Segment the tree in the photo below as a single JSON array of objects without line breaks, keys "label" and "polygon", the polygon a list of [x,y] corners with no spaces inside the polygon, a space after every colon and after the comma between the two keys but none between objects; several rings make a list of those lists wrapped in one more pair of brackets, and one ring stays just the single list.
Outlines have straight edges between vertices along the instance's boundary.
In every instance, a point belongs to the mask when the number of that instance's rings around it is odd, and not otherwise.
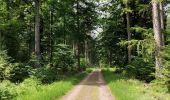
[{"label": "tree", "polygon": [[165,44],[165,40],[164,29],[165,28],[164,23],[164,11],[163,2],[161,2],[159,3],[160,11],[160,18],[161,24],[162,38],[162,46],[166,45]]},{"label": "tree", "polygon": [[37,56],[37,60],[40,61],[41,57],[40,50],[40,0],[34,0],[35,4],[35,55]]},{"label": "tree", "polygon": [[155,72],[156,76],[156,77],[160,77],[161,75],[162,64],[161,59],[161,53],[160,55],[162,42],[161,28],[160,17],[159,2],[155,0],[152,0],[152,7],[153,21],[153,28],[155,41],[156,45],[155,52],[155,62],[156,74]]},{"label": "tree", "polygon": [[[129,42],[131,40],[131,36],[130,25],[130,10],[131,12],[129,5],[129,0],[124,0],[123,3],[125,4],[126,10],[126,20],[127,24],[126,22],[127,27],[125,28],[127,28],[128,40]],[[128,62],[130,65],[131,62],[131,58],[132,60],[131,55],[132,57],[131,50],[132,52],[130,45],[128,45]]]}]

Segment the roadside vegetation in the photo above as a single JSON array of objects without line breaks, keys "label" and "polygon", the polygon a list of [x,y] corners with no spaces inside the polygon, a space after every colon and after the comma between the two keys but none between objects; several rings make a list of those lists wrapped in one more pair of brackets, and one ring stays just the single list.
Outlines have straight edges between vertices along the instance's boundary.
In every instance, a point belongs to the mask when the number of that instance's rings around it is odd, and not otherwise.
[{"label": "roadside vegetation", "polygon": [[169,100],[170,98],[170,94],[168,94],[168,88],[166,87],[155,86],[154,82],[152,82],[149,84],[142,81],[140,81],[132,77],[125,73],[117,73],[117,70],[114,68],[106,68],[101,70],[107,83],[116,99],[117,100]]},{"label": "roadside vegetation", "polygon": [[1,100],[21,100],[56,100],[61,97],[65,95],[68,91],[72,89],[72,87],[76,85],[90,72],[91,72],[91,68],[90,71],[88,68],[88,70],[81,72],[77,74],[71,74],[67,76],[63,76],[61,79],[49,84],[44,84],[38,79],[34,77],[26,79],[21,83],[20,84],[16,84],[12,83],[9,81],[4,81],[1,83],[0,84],[0,96]]},{"label": "roadside vegetation", "polygon": [[87,70],[88,65],[82,60],[81,63],[81,69],[77,69],[76,65],[75,64],[75,58],[72,53],[70,49],[65,45],[58,45],[56,52],[57,56],[55,54],[55,60],[51,64],[47,64],[43,62],[40,64],[45,66],[43,67],[32,67],[30,66],[35,66],[37,65],[36,60],[34,57],[30,60],[28,65],[23,63],[24,64],[18,63],[12,63],[10,60],[11,58],[7,56],[6,52],[1,52],[0,57],[1,66],[0,68],[3,73],[0,74],[1,78],[3,78],[3,79],[0,83],[0,100],[52,100],[56,98],[58,98],[62,96],[67,92],[75,85],[79,83],[92,69],[88,68]]},{"label": "roadside vegetation", "polygon": [[16,98],[13,99],[16,100],[57,100],[63,96],[70,90],[71,90],[73,86],[77,85],[88,73],[87,72],[83,72],[75,75],[71,75],[69,76],[65,79],[58,81],[55,82],[51,84],[44,85],[42,84],[34,83],[34,85],[29,86],[30,82],[26,82],[26,81],[30,81],[35,82],[32,80],[25,80],[25,82],[16,87],[17,92],[20,92]]}]

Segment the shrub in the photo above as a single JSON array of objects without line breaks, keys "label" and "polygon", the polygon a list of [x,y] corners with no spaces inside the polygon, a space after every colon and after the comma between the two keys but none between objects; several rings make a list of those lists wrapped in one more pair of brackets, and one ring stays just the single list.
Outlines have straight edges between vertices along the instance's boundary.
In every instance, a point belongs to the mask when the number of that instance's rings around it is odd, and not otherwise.
[{"label": "shrub", "polygon": [[80,66],[82,69],[88,67],[86,66],[87,64],[84,58],[81,58],[80,61]]},{"label": "shrub", "polygon": [[86,68],[90,67],[90,64],[86,62],[84,58],[83,57],[80,61],[80,64],[81,70],[85,70]]},{"label": "shrub", "polygon": [[34,76],[35,76],[39,79],[40,79],[42,83],[51,83],[58,79],[59,79],[59,73],[58,75],[59,70],[55,69],[54,67],[50,67],[50,65],[45,66],[47,67],[43,67],[35,70],[37,71],[36,72]]},{"label": "shrub", "polygon": [[9,73],[11,74],[10,79],[12,82],[22,82],[24,79],[29,77],[29,73],[31,69],[31,67],[29,66],[25,66],[24,64],[20,63],[16,63],[14,64],[13,65],[13,70]]},{"label": "shrub", "polygon": [[5,51],[0,51],[0,80],[3,80],[9,78],[10,74],[10,72],[12,69],[12,64],[10,63],[11,59],[11,58],[7,56],[7,52]]},{"label": "shrub", "polygon": [[16,86],[12,83],[11,83],[8,81],[2,81],[4,82],[0,83],[0,100],[8,100],[14,98],[17,94],[16,90]]},{"label": "shrub", "polygon": [[163,59],[163,71],[162,69],[163,76],[161,80],[162,80],[164,84],[166,84],[169,90],[170,93],[170,45],[167,45],[167,46],[163,48],[162,57],[163,55],[162,61]]},{"label": "shrub", "polygon": [[32,66],[34,68],[40,67],[40,66],[44,65],[44,62],[42,61],[38,61],[37,57],[36,57],[35,53],[32,53],[31,58],[28,62],[27,65]]},{"label": "shrub", "polygon": [[65,73],[71,70],[72,69],[75,62],[74,56],[71,49],[69,49],[67,45],[61,44],[60,44],[56,46],[54,53],[53,59],[53,63],[51,67],[54,67],[56,71],[60,69],[61,71],[59,72]]},{"label": "shrub", "polygon": [[43,83],[50,83],[61,78],[69,72],[69,73],[73,70],[75,61],[72,51],[68,46],[63,44],[60,44],[55,47],[57,48],[54,48],[54,50],[52,62],[47,65],[45,65],[45,67],[40,68],[36,70],[36,75],[42,82]]},{"label": "shrub", "polygon": [[153,80],[154,78],[154,71],[155,73],[154,62],[153,61],[147,62],[146,62],[141,58],[135,58],[134,61],[133,60],[131,64],[126,66],[125,69],[127,73],[133,76],[138,79],[142,80],[146,80],[144,81],[149,82]]},{"label": "shrub", "polygon": [[29,92],[27,91],[34,91],[38,90],[41,85],[41,81],[40,81],[35,77],[31,77],[27,79],[26,79],[21,83],[18,85],[16,90],[18,95],[23,95],[27,93]]}]

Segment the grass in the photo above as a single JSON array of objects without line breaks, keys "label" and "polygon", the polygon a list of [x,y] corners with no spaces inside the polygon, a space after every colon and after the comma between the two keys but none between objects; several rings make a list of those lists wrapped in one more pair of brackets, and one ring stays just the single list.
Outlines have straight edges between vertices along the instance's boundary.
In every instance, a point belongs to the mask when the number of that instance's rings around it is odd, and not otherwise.
[{"label": "grass", "polygon": [[64,80],[52,83],[53,84],[45,85],[40,85],[35,87],[33,86],[34,87],[29,87],[25,90],[27,90],[25,93],[21,94],[14,99],[15,100],[57,100],[64,95],[71,89],[72,89],[73,86],[77,84],[86,76],[89,71],[87,72],[86,70],[86,72],[72,76],[71,76]]},{"label": "grass", "polygon": [[144,83],[135,79],[127,78],[125,75],[121,74],[116,74],[114,69],[103,69],[102,72],[104,76],[104,78],[106,81],[116,99],[117,100],[170,100],[170,96],[169,94],[159,93],[158,93],[152,89],[152,87],[148,85],[145,84],[147,83]]}]

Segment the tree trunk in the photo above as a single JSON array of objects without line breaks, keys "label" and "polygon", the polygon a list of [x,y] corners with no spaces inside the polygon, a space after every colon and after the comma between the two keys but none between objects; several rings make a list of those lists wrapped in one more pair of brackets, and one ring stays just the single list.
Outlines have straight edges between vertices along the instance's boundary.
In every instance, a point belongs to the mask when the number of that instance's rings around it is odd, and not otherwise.
[{"label": "tree trunk", "polygon": [[[127,24],[127,28],[128,40],[129,42],[131,40],[131,36],[130,27],[130,16],[128,11],[126,15]],[[131,61],[131,48],[128,44],[128,62],[130,65]],[[126,5],[127,8],[130,8],[128,6],[128,2]]]},{"label": "tree trunk", "polygon": [[67,45],[67,41],[66,30],[66,18],[64,13],[64,32],[63,30],[64,34],[64,44]]},{"label": "tree trunk", "polygon": [[111,69],[112,65],[112,53],[110,49],[109,51],[109,66]]},{"label": "tree trunk", "polygon": [[160,19],[161,23],[162,37],[162,46],[166,45],[165,44],[165,40],[164,29],[165,28],[164,23],[164,12],[163,3],[159,3],[160,9]]},{"label": "tree trunk", "polygon": [[85,53],[84,51],[85,55],[84,53],[85,57],[85,61],[87,64],[87,41],[85,39]]},{"label": "tree trunk", "polygon": [[72,43],[73,55],[77,54],[75,52],[75,41],[73,39]]},{"label": "tree trunk", "polygon": [[53,27],[52,28],[53,22],[53,15],[52,10],[53,12],[52,8],[53,10],[53,5],[50,11],[50,42],[49,40],[50,44],[50,49],[49,47],[50,51],[49,49],[50,55],[50,62],[52,62],[53,56],[53,43],[52,39]]},{"label": "tree trunk", "polygon": [[78,65],[77,65],[79,70],[81,70],[80,63],[80,46],[78,42],[77,47],[77,57]]},{"label": "tree trunk", "polygon": [[76,45],[77,43],[77,58],[78,66],[77,64],[79,71],[81,69],[80,66],[80,41],[79,37],[80,33],[80,25],[79,12],[79,0],[77,0],[77,33],[78,37],[77,41]]},{"label": "tree trunk", "polygon": [[34,0],[35,2],[35,54],[37,58],[37,59],[39,62],[41,58],[40,49],[40,0]]},{"label": "tree trunk", "polygon": [[156,66],[155,70],[156,68],[156,74],[155,72],[156,77],[160,77],[161,75],[161,69],[162,65],[161,58],[160,50],[161,52],[162,38],[161,32],[160,17],[159,6],[158,2],[153,0],[152,3],[152,7],[153,21],[153,28],[155,41],[156,45],[155,56],[155,65],[156,63],[155,68]]}]

